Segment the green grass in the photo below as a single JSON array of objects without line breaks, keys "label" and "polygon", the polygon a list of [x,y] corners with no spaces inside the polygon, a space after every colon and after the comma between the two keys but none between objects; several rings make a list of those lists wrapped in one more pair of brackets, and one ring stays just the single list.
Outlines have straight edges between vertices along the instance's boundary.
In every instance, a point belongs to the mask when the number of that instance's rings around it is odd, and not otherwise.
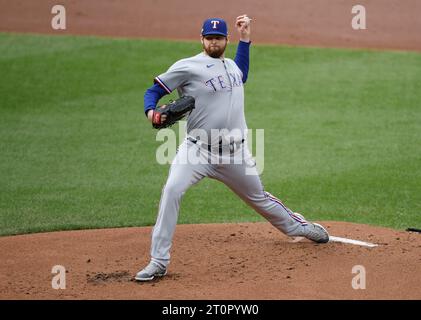
[{"label": "green grass", "polygon": [[[200,51],[200,43],[84,37],[0,34],[0,235],[68,229],[152,225],[155,221],[161,191],[170,167],[158,165],[155,160],[155,151],[159,144],[143,112],[143,94],[155,75],[163,72],[176,60],[190,56]],[[286,205],[311,219],[351,221],[398,228],[421,227],[421,53],[308,48],[254,45],[251,54],[251,68],[246,90],[246,112],[249,128],[265,128],[265,168],[262,179],[267,190],[283,199]],[[248,221],[263,221],[260,217],[245,205],[222,184],[208,179],[187,191],[182,203],[179,223],[192,223]],[[232,57],[236,46],[231,44],[227,55]]]}]

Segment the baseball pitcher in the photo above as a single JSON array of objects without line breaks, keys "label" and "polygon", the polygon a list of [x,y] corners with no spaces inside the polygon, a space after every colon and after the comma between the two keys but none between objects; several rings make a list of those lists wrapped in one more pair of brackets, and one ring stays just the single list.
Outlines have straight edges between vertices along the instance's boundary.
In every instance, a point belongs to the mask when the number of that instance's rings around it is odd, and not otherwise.
[{"label": "baseball pitcher", "polygon": [[[154,85],[147,90],[144,96],[145,113],[155,128],[164,127],[171,113],[161,113],[162,107],[157,107],[158,101],[165,95],[176,89],[185,102],[179,104],[178,110],[188,103],[186,138],[181,144],[171,165],[168,178],[162,192],[157,219],[152,233],[151,254],[151,262],[134,277],[139,281],[148,281],[165,275],[170,261],[170,250],[179,212],[180,202],[187,189],[206,177],[215,179],[225,184],[244,201],[280,231],[289,236],[301,236],[318,243],[325,243],[329,241],[329,234],[321,225],[307,221],[303,216],[290,210],[277,198],[264,189],[246,142],[247,125],[244,114],[244,85],[248,79],[251,24],[251,20],[246,14],[236,18],[235,26],[240,36],[235,59],[228,59],[224,54],[228,41],[227,23],[221,18],[213,18],[205,20],[201,32],[201,40],[203,51],[195,56],[177,61],[165,72],[154,78]],[[193,153],[200,161],[186,162]],[[226,158],[230,161],[218,161]]]}]

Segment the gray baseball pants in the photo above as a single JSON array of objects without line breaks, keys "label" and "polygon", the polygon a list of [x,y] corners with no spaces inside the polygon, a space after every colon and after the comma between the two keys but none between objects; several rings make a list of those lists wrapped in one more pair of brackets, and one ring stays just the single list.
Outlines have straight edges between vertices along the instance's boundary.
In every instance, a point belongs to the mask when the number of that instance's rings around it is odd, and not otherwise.
[{"label": "gray baseball pants", "polygon": [[301,235],[304,227],[308,222],[296,215],[278,199],[269,193],[265,192],[256,168],[255,163],[245,143],[241,143],[234,152],[226,152],[221,155],[217,152],[210,153],[207,149],[186,139],[179,147],[178,151],[171,165],[168,178],[162,192],[157,220],[152,233],[151,260],[166,266],[170,263],[170,251],[178,217],[180,204],[182,197],[189,187],[197,183],[205,177],[213,178],[224,183],[244,201],[273,225],[277,229],[289,236]]}]

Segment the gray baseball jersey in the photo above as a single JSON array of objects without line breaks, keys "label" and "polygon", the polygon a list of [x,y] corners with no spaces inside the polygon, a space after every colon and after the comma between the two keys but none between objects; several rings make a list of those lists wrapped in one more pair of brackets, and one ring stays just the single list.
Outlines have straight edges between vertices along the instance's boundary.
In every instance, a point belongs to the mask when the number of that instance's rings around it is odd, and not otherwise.
[{"label": "gray baseball jersey", "polygon": [[[188,95],[195,97],[195,108],[187,118],[187,133],[191,133],[193,129],[201,129],[205,130],[209,139],[211,138],[211,129],[227,129],[231,132],[234,128],[237,136],[232,139],[237,140],[244,138],[243,136],[238,137],[239,132],[244,134],[247,128],[244,113],[244,94],[242,78],[242,72],[233,60],[226,58],[222,59],[209,57],[204,52],[192,57],[180,60],[174,64],[164,73],[154,79],[169,93],[178,88],[179,96]],[[211,144],[216,144],[218,137],[212,137],[213,141],[205,142]]]}]

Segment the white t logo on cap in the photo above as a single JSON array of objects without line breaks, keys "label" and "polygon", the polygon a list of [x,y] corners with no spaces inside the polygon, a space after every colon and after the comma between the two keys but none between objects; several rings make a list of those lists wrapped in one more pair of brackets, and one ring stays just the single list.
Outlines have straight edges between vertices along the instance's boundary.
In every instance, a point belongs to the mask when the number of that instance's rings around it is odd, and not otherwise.
[{"label": "white t logo on cap", "polygon": [[213,29],[216,29],[217,28],[217,24],[221,23],[219,22],[221,21],[213,20],[211,22],[213,25]]}]

